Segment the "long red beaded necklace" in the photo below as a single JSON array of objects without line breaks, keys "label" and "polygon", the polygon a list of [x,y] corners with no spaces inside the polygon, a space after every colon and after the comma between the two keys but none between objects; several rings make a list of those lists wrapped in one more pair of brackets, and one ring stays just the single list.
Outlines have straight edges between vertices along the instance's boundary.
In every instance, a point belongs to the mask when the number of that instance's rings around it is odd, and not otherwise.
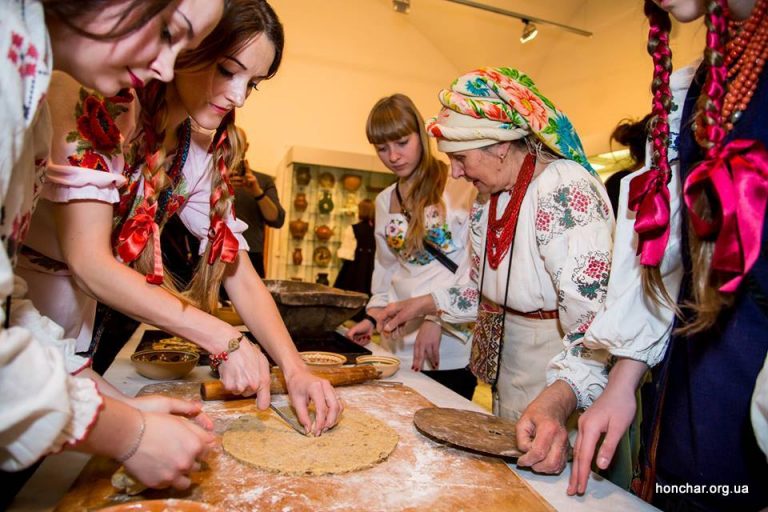
[{"label": "long red beaded necklace", "polygon": [[486,246],[487,261],[492,269],[496,269],[512,246],[514,241],[517,223],[523,199],[533,176],[536,163],[536,156],[529,153],[525,158],[513,188],[512,194],[501,218],[497,218],[497,210],[498,200],[501,192],[493,194],[491,197],[489,213]]},{"label": "long red beaded necklace", "polygon": [[748,19],[741,22],[729,21],[729,39],[726,45],[726,52],[725,65],[728,69],[728,89],[723,102],[722,114],[726,129],[730,131],[748,105],[753,95],[768,55],[768,21],[765,16],[768,11],[768,0],[758,0],[755,5]]}]

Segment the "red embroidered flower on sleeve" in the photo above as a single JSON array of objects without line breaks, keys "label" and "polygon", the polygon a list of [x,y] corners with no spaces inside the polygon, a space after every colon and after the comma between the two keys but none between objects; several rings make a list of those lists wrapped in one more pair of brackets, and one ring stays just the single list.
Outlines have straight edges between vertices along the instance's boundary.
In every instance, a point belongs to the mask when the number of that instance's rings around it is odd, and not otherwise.
[{"label": "red embroidered flower on sleeve", "polygon": [[83,103],[83,111],[77,120],[77,128],[80,135],[86,140],[90,142],[94,149],[98,151],[112,152],[116,148],[120,141],[120,132],[114,121],[109,114],[103,102],[96,97],[92,96],[88,96]]},{"label": "red embroidered flower on sleeve", "polygon": [[83,151],[81,155],[76,155],[78,154],[68,156],[68,162],[73,166],[107,172],[109,172],[109,168],[104,158],[99,154],[94,152],[93,150],[88,149]]}]

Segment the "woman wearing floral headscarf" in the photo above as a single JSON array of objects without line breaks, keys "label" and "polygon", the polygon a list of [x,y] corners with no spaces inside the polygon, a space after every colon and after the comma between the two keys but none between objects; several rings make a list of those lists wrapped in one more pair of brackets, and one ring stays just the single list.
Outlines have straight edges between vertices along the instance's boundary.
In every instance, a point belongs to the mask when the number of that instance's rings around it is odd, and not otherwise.
[{"label": "woman wearing floral headscarf", "polygon": [[[473,263],[471,286],[446,288],[431,294],[388,306],[385,329],[393,329],[410,318],[433,313],[450,322],[478,321],[473,341],[471,366],[475,374],[494,388],[494,413],[515,420],[547,384],[560,379],[572,391],[582,408],[592,402],[592,375],[603,371],[606,354],[581,347],[580,340],[605,297],[611,252],[613,220],[605,190],[588,164],[579,139],[567,117],[539,92],[530,78],[517,70],[506,68],[482,68],[461,76],[438,95],[443,107],[438,117],[428,122],[427,131],[438,140],[438,148],[449,156],[454,177],[470,180],[480,193],[471,211]],[[572,359],[580,359],[578,366],[569,364]],[[591,371],[574,371],[584,367]]]}]

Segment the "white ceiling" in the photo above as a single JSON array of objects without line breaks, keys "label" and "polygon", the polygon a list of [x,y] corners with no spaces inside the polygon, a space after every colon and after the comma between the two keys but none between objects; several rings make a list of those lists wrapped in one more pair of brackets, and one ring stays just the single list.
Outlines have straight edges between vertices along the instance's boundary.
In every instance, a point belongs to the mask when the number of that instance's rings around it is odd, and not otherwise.
[{"label": "white ceiling", "polygon": [[[540,24],[537,39],[522,45],[519,40],[523,25],[520,20],[442,0],[411,0],[411,11],[406,16],[410,24],[435,46],[457,69],[468,70],[484,65],[505,65],[523,70],[535,80],[540,90],[572,117],[590,154],[608,151],[608,135],[615,124],[626,116],[642,117],[650,107],[648,88],[652,66],[645,49],[648,27],[640,0],[476,0],[480,3],[584,29],[595,34],[588,38],[548,25]],[[676,64],[688,63],[703,46],[703,32],[698,22],[685,27],[676,27],[673,37]],[[391,0],[377,0],[387,4]]]},{"label": "white ceiling", "polygon": [[[595,33],[590,39],[548,25],[540,25],[537,39],[522,45],[519,40],[523,25],[520,20],[442,0],[411,0],[410,14],[395,13],[391,0],[270,0],[286,27],[286,47],[283,65],[276,78],[264,83],[238,116],[252,141],[248,160],[271,173],[292,145],[374,155],[363,131],[369,108],[382,96],[402,91],[412,97],[425,117],[434,116],[440,108],[436,94],[456,77],[475,68],[489,65],[515,67],[531,75],[540,90],[571,118],[590,156],[610,150],[608,139],[613,128],[622,118],[643,116],[650,108],[651,61],[645,50],[648,28],[640,0],[475,0],[482,3],[582,28]],[[672,35],[675,66],[688,63],[703,48],[704,34],[700,21],[676,28]]]}]

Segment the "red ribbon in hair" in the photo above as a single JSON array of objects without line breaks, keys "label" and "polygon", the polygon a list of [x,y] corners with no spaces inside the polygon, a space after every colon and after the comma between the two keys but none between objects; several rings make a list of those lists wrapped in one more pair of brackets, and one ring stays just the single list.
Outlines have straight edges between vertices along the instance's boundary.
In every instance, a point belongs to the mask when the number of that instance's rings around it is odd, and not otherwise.
[{"label": "red ribbon in hair", "polygon": [[[223,262],[230,263],[234,262],[240,245],[229,227],[219,214],[213,213],[208,235],[209,242],[211,245],[207,262],[211,266],[219,257]],[[219,152],[219,157],[216,163],[216,168],[220,175],[223,184],[228,192],[230,197],[235,193],[228,179],[228,174],[226,165],[220,151]],[[210,204],[211,212],[215,212],[215,208],[224,193],[221,188],[216,188],[212,193],[210,199]],[[214,147],[218,150],[227,142],[227,130],[221,130]],[[232,213],[234,217],[234,209],[231,208]]]},{"label": "red ribbon in hair", "polygon": [[[158,206],[156,202],[151,205],[147,204],[146,198],[154,195],[154,184],[145,179],[144,186],[144,200],[133,215],[122,226],[117,242],[117,253],[125,263],[131,262],[138,258],[143,251],[151,236],[153,240],[153,273],[145,275],[148,283],[158,285],[163,283],[163,270],[159,227],[155,221]],[[159,153],[154,153],[147,156],[147,164],[153,167],[159,163]]]},{"label": "red ribbon in hair", "polygon": [[[749,272],[759,255],[761,244],[764,217],[768,200],[768,151],[758,140],[734,140],[719,149],[709,158],[694,168],[684,183],[684,197],[690,213],[691,222],[696,235],[702,238],[716,238],[710,270],[720,271],[731,278],[719,288],[721,292],[732,293],[736,291],[743,277]],[[702,193],[712,194],[712,222],[700,218],[693,210],[693,205]]]},{"label": "red ribbon in hair", "polygon": [[211,248],[207,262],[211,266],[219,257],[223,262],[230,263],[234,262],[238,252],[239,244],[235,236],[225,222],[219,216],[215,216],[210,227],[208,237]]},{"label": "red ribbon in hair", "polygon": [[659,266],[669,238],[670,230],[669,226],[670,218],[670,194],[667,185],[668,174],[657,168],[653,168],[647,172],[633,178],[630,183],[628,204],[628,208],[637,213],[634,228],[638,235],[638,248],[637,252],[640,256],[641,265],[652,266]]},{"label": "red ribbon in hair", "polygon": [[157,209],[157,203],[150,206],[143,203],[132,217],[128,219],[122,228],[117,241],[117,252],[123,261],[130,262],[138,258],[146,246],[151,236],[154,243],[154,266],[153,273],[146,276],[147,283],[159,285],[163,283],[163,274],[162,261],[160,255],[160,230],[154,219]]}]

